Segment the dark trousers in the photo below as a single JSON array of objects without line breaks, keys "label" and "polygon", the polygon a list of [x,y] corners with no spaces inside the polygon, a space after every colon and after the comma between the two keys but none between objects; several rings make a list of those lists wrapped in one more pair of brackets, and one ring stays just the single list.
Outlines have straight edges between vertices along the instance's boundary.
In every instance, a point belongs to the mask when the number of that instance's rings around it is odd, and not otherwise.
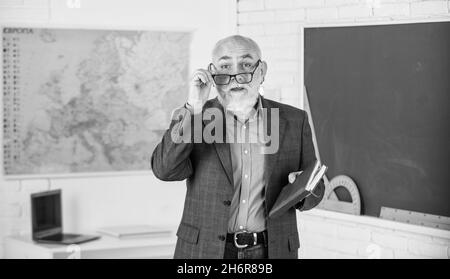
[{"label": "dark trousers", "polygon": [[268,257],[268,250],[267,245],[263,244],[259,244],[251,247],[243,248],[236,248],[234,244],[234,243],[227,242],[225,246],[224,259],[267,259]]}]

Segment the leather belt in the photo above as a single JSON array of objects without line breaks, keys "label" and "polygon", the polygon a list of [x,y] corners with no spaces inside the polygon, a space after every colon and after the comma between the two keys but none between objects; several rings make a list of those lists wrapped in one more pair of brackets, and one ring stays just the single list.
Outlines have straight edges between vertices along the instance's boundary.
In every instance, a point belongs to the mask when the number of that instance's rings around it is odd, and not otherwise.
[{"label": "leather belt", "polygon": [[233,233],[228,233],[226,239],[227,243],[228,242],[234,243],[235,247],[238,248],[244,248],[254,246],[258,244],[266,244],[267,242],[267,231],[259,232],[258,233],[254,232],[248,232],[244,230],[245,231],[241,231]]}]

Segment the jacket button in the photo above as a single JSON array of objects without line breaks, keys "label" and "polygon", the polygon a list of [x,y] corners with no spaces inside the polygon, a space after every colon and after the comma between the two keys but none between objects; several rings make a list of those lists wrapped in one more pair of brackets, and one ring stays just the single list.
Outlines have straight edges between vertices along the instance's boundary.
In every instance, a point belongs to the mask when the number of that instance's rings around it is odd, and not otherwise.
[{"label": "jacket button", "polygon": [[223,235],[219,235],[218,238],[219,240],[223,241],[227,238]]},{"label": "jacket button", "polygon": [[231,205],[231,201],[230,200],[227,200],[223,201],[223,204],[226,206],[230,206]]}]

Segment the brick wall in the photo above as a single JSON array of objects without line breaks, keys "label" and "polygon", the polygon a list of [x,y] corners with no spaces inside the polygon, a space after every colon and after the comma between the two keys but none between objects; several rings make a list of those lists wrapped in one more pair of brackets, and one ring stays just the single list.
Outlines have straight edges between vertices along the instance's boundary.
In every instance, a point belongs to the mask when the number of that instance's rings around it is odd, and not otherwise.
[{"label": "brick wall", "polygon": [[31,231],[31,222],[29,196],[31,193],[48,190],[49,186],[46,180],[34,181],[23,180],[21,181],[0,181],[0,259],[3,258],[3,247],[4,236],[20,234],[29,234]]},{"label": "brick wall", "polygon": [[[263,58],[268,64],[268,72],[264,86],[265,95],[270,98],[302,108],[301,85],[300,25],[320,24],[373,22],[410,21],[443,18],[450,18],[450,1],[392,0],[238,0],[238,32],[253,38],[261,46]],[[449,258],[450,232],[444,232],[438,237],[426,232],[419,232],[422,228],[411,226],[403,230],[393,229],[397,225],[383,220],[376,220],[369,224],[360,221],[371,217],[357,217],[343,221],[340,215],[323,217],[319,209],[313,213],[306,212],[298,215],[301,246],[300,258]]]},{"label": "brick wall", "polygon": [[443,259],[450,258],[450,232],[446,231],[389,221],[367,216],[356,216],[315,209],[298,215],[299,233],[301,246],[299,252],[299,258],[352,258],[359,259],[376,258],[399,259],[432,258]]}]

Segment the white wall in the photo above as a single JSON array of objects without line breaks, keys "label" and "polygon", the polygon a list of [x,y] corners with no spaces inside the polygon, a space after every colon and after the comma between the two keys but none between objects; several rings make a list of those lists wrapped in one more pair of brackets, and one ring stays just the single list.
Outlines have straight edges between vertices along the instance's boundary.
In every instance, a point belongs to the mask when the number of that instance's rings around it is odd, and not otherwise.
[{"label": "white wall", "polygon": [[[29,234],[31,229],[29,193],[56,188],[63,188],[64,227],[66,231],[88,232],[101,226],[121,224],[134,224],[141,223],[177,225],[180,220],[184,201],[185,189],[184,182],[165,183],[158,180],[151,173],[140,175],[84,177],[71,178],[19,180],[9,181],[0,175],[0,258],[2,258],[4,236],[12,234]],[[212,46],[218,39],[236,32],[236,2],[231,0],[196,0],[192,1],[174,0],[126,0],[118,1],[96,0],[81,0],[81,9],[69,9],[65,0],[9,0],[0,2],[0,25],[22,25],[79,28],[101,28],[168,30],[190,30],[194,31],[191,47],[191,70],[200,67],[204,67],[209,63]]]},{"label": "white wall", "polygon": [[[450,1],[396,0],[238,0],[238,33],[252,37],[262,48],[263,59],[268,62],[268,72],[264,86],[266,97],[296,106],[302,107],[302,83],[300,41],[300,26],[327,24],[352,24],[400,21],[421,21],[425,20],[450,19]],[[301,245],[300,258],[366,258],[370,257],[393,258],[450,258],[450,232],[397,223],[366,216],[354,216],[316,209],[298,214],[299,232]]]},{"label": "white wall", "polygon": [[368,216],[357,216],[318,209],[314,209],[297,215],[301,247],[299,253],[299,258],[366,259],[370,258],[381,259],[443,259],[450,258],[450,232],[443,230],[390,221]]}]

